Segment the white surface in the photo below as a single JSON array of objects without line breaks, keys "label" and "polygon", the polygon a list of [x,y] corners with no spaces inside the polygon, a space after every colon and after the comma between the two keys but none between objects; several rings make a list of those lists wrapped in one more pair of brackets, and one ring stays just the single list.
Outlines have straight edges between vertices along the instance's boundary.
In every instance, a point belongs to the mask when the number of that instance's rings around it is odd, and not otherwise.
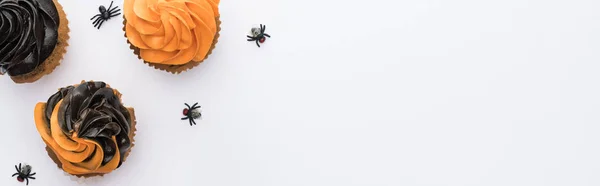
[{"label": "white surface", "polygon": [[[338,1],[222,0],[220,7],[223,22],[220,41],[210,58],[199,67],[178,76],[152,69],[138,60],[126,43],[120,17],[106,22],[101,30],[94,29],[89,20],[100,4],[108,4],[110,0],[60,0],[68,15],[71,40],[65,59],[55,72],[33,84],[15,85],[7,76],[0,79],[2,101],[0,105],[3,131],[1,136],[0,186],[23,186],[10,176],[16,163],[26,162],[32,165],[38,179],[31,181],[30,186],[106,185],[163,186],[498,186],[600,186],[600,72],[600,13],[598,0],[514,0],[492,1],[470,0],[406,0]],[[34,126],[32,116],[35,103],[46,99],[60,87],[76,83],[82,80],[103,80],[124,93],[124,103],[135,108],[138,120],[136,144],[127,162],[120,168],[102,178],[74,181],[55,166],[45,153],[44,145]],[[197,102],[203,106],[204,119],[192,127],[180,119],[184,102]],[[267,24],[267,32],[273,36],[260,49],[244,38],[251,26],[260,23]]]}]

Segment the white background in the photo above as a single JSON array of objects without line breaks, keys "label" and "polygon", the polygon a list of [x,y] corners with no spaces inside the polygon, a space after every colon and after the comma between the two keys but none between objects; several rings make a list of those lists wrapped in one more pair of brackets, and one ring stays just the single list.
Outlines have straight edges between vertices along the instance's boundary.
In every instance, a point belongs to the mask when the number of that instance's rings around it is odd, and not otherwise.
[{"label": "white background", "polygon": [[[32,84],[16,85],[7,76],[0,79],[0,116],[3,129],[0,138],[0,186],[23,186],[10,176],[18,162],[30,163],[37,175],[30,185],[68,186],[72,185],[147,186],[415,186],[600,186],[600,13],[598,0],[362,0],[222,0],[220,6],[222,25],[221,36],[212,56],[197,68],[179,75],[174,75],[148,67],[135,57],[123,36],[121,16],[111,19],[100,30],[94,29],[89,19],[96,13],[99,4],[109,5],[110,0],[60,0],[70,22],[70,45],[62,63],[53,73]],[[80,179],[65,175],[48,157],[33,121],[33,109],[36,102],[44,101],[60,87],[77,83],[82,80],[103,80],[123,93],[124,104],[135,108],[138,123],[135,148],[122,167],[103,177]],[[200,102],[204,116],[195,127],[180,119],[184,103]],[[273,36],[260,48],[245,38],[252,25],[267,24],[267,33]]]}]

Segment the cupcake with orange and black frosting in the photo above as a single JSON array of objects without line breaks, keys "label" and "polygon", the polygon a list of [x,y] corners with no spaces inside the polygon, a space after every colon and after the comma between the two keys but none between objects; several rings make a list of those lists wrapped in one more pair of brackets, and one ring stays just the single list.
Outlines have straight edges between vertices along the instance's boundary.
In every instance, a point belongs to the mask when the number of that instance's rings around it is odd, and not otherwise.
[{"label": "cupcake with orange and black frosting", "polygon": [[134,52],[141,59],[146,63],[155,68],[173,73],[179,73],[192,68],[200,64],[213,50],[218,40],[220,28],[219,11],[218,7],[220,0],[124,0],[123,13],[124,11],[124,26],[125,36]]},{"label": "cupcake with orange and black frosting", "polygon": [[43,76],[52,72],[60,63],[66,50],[67,42],[69,38],[69,31],[68,22],[61,5],[55,0],[0,0],[0,75],[7,74],[15,83],[30,83],[38,80]]},{"label": "cupcake with orange and black frosting", "polygon": [[46,145],[46,149],[50,157],[58,166],[71,175],[87,177],[106,174],[121,166],[133,146],[133,139],[135,132],[135,118],[133,108],[128,108],[122,105],[120,98],[120,93],[103,82],[83,82],[78,85],[61,88],[46,101],[38,103],[35,107],[34,114],[35,124],[38,131]]}]

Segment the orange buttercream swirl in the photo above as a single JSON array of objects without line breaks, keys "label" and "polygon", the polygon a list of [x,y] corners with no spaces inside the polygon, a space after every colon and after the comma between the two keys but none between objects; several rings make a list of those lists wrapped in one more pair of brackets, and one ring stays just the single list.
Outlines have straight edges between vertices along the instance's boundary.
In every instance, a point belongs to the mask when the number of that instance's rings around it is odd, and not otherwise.
[{"label": "orange buttercream swirl", "polygon": [[38,103],[35,108],[34,113],[36,127],[43,140],[56,156],[62,165],[63,170],[73,175],[102,174],[108,173],[119,167],[123,161],[125,154],[132,146],[130,131],[132,126],[131,116],[128,110],[121,104],[118,92],[102,82],[85,82],[77,86],[70,86],[62,88],[48,99],[47,103]]},{"label": "orange buttercream swirl", "polygon": [[123,9],[126,22],[126,36],[131,44],[140,49],[140,56],[145,62],[173,65],[182,65],[192,61],[202,61],[207,55],[212,46],[217,30],[216,16],[219,16],[218,5],[221,0],[125,0]]}]

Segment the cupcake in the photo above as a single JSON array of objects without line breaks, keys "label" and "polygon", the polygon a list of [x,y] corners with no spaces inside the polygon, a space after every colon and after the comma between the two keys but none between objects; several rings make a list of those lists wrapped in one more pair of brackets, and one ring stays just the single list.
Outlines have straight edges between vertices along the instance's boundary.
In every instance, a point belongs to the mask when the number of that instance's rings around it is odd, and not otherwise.
[{"label": "cupcake", "polygon": [[30,83],[38,80],[43,76],[52,72],[60,63],[66,50],[67,42],[69,35],[68,21],[61,5],[55,0],[0,0],[0,74],[8,74],[15,83]]},{"label": "cupcake", "polygon": [[221,0],[124,0],[123,13],[124,11],[124,29],[127,40],[136,55],[146,63],[155,68],[176,74],[194,67],[200,64],[211,53],[215,46],[219,37],[220,25],[218,5]]},{"label": "cupcake", "polygon": [[34,117],[36,127],[42,139],[45,143],[48,154],[55,163],[67,173],[80,177],[87,177],[106,174],[121,166],[133,146],[135,127],[135,118],[133,108],[127,108],[123,106],[120,99],[121,95],[117,90],[111,88],[103,82],[82,82],[81,84],[62,88],[50,97],[46,103],[40,102],[35,106]]}]

